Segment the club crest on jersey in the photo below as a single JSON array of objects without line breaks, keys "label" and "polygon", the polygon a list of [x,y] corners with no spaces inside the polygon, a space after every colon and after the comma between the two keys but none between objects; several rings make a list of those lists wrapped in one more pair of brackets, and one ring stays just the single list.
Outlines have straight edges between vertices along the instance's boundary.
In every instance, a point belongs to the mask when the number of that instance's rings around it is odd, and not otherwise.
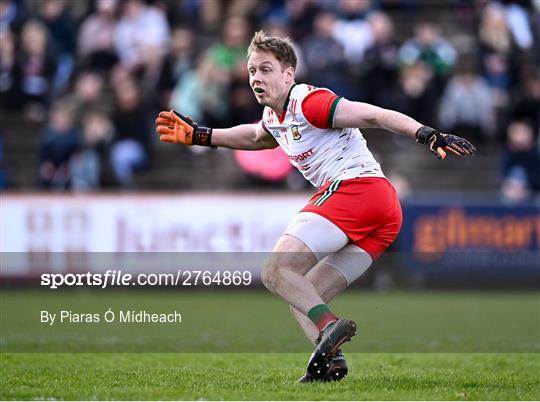
[{"label": "club crest on jersey", "polygon": [[278,130],[274,130],[273,129],[272,134],[275,138],[280,138],[281,136],[279,131]]},{"label": "club crest on jersey", "polygon": [[293,134],[293,139],[297,141],[298,140],[300,140],[301,136],[301,134],[299,132],[298,126],[294,125],[291,128],[292,136]]}]

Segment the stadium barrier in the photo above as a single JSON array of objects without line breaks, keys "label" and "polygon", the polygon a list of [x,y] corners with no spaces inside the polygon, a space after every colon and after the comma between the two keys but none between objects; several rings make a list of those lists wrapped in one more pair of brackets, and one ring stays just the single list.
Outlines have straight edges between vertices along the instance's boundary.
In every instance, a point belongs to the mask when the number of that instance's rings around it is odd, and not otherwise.
[{"label": "stadium barrier", "polygon": [[[249,269],[255,281],[260,280],[260,269],[268,253],[295,213],[300,210],[308,198],[306,194],[132,194],[112,195],[2,194],[0,241],[2,256],[1,281],[37,279],[42,272],[64,273],[89,271],[98,272],[127,265],[133,272],[169,272],[179,253],[187,260],[211,270],[234,269],[242,258],[249,258],[242,268]],[[398,274],[408,282],[441,285],[482,283],[540,285],[540,215],[538,205],[533,203],[510,206],[491,200],[458,200],[445,199],[428,198],[404,203],[404,222],[398,241],[388,254],[397,255]],[[126,263],[127,255],[137,255]]]}]

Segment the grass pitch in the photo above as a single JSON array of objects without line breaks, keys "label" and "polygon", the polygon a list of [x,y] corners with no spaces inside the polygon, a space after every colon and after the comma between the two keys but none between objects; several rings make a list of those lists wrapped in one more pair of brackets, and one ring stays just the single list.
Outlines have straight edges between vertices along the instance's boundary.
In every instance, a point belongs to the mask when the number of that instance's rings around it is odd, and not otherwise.
[{"label": "grass pitch", "polygon": [[[168,399],[287,400],[536,400],[540,399],[540,302],[536,293],[461,293],[439,292],[413,293],[379,293],[347,292],[330,305],[335,311],[356,320],[361,332],[344,350],[351,370],[349,377],[339,383],[323,384],[295,384],[304,371],[311,348],[290,316],[285,303],[264,292],[200,292],[118,291],[54,292],[20,291],[2,291],[0,399],[119,399],[164,400]],[[102,311],[107,308],[145,308],[152,311],[167,311],[176,305],[185,318],[180,326],[152,325],[81,326],[69,324],[49,327],[39,323],[39,310],[65,308],[74,311]],[[281,349],[298,353],[274,353]],[[177,353],[194,350],[200,353]],[[147,353],[165,351],[172,353]]]},{"label": "grass pitch", "polygon": [[538,355],[529,354],[346,354],[352,369],[350,375],[340,383],[295,384],[296,379],[302,374],[307,357],[303,354],[264,354],[260,353],[216,354],[69,354],[9,354],[2,357],[1,399],[58,399],[83,400],[106,399],[163,400],[168,399],[217,400],[426,400],[538,400],[540,396],[538,375],[540,368]]}]

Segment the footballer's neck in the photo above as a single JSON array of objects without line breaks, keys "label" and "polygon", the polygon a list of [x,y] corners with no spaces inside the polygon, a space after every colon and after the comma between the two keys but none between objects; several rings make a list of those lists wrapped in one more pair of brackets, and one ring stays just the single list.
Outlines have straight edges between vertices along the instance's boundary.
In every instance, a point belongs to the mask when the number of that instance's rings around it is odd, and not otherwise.
[{"label": "footballer's neck", "polygon": [[288,85],[283,93],[283,94],[276,103],[276,106],[270,108],[276,113],[276,115],[281,119],[286,111],[288,106],[290,95],[293,88],[296,84],[293,80],[289,86]]}]

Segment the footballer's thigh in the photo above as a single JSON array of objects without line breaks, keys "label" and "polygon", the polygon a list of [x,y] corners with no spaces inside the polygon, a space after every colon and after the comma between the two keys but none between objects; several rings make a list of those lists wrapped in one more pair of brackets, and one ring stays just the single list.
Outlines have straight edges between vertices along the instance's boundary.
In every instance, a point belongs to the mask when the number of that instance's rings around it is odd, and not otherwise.
[{"label": "footballer's thigh", "polygon": [[338,251],[348,244],[350,240],[341,228],[340,228],[329,219],[319,214],[311,212],[299,212],[290,223],[284,232],[284,234],[299,240],[313,253],[316,258],[316,262],[320,261],[328,255]]},{"label": "footballer's thigh", "polygon": [[291,272],[303,276],[321,260],[329,254],[341,249],[349,240],[341,230],[331,222],[323,217],[313,213],[301,212],[295,216],[275,246],[268,262],[261,274],[262,281],[268,289],[275,293],[278,280]]}]

